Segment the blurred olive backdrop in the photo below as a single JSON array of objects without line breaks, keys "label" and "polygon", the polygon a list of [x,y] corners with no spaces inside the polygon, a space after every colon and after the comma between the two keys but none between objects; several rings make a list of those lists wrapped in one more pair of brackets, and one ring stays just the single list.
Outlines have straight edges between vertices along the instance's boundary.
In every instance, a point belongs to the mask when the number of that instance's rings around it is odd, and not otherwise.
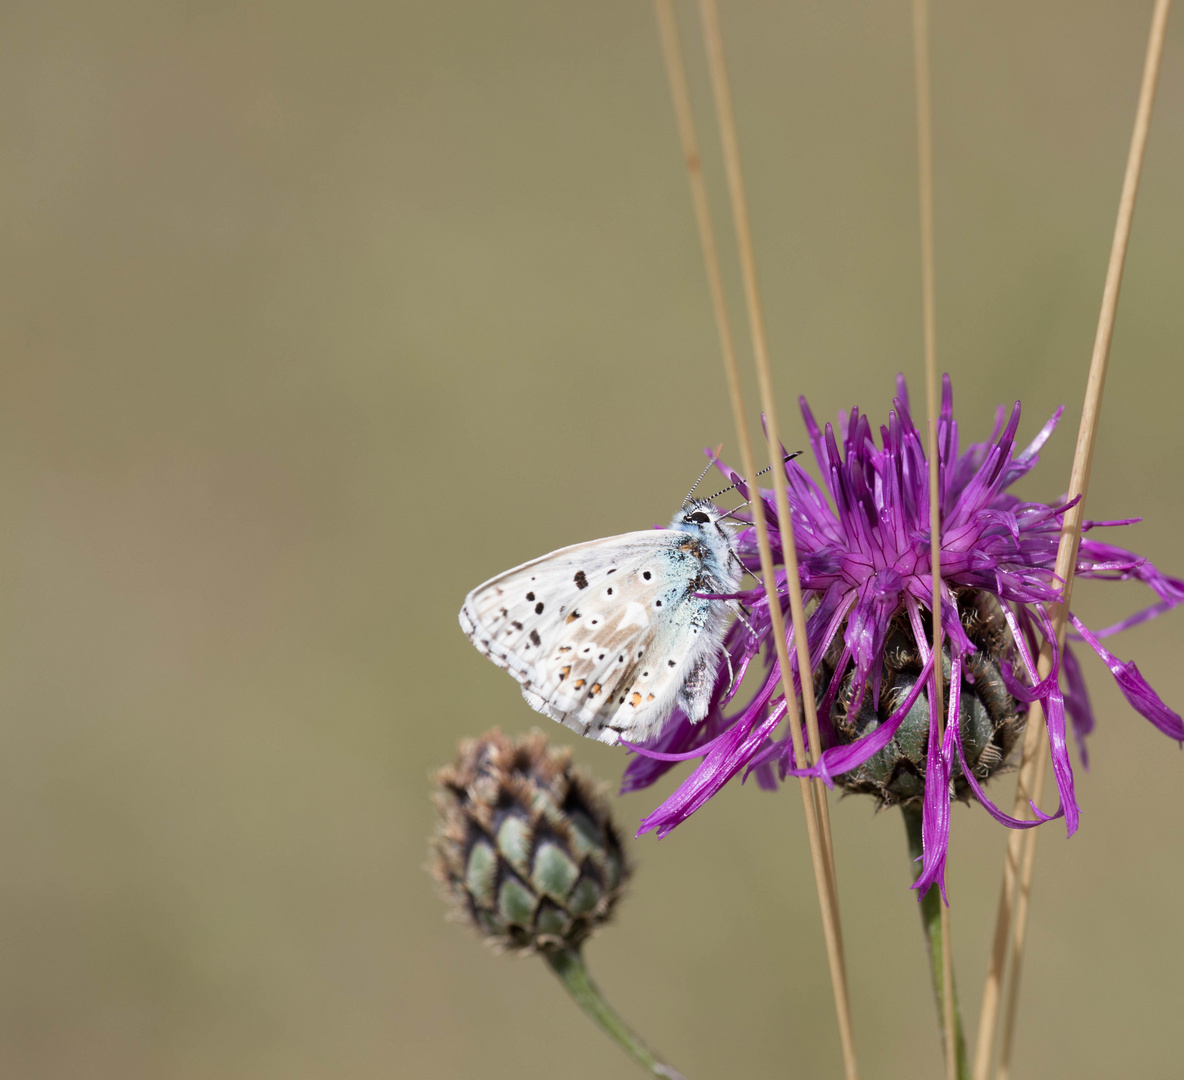
[{"label": "blurred olive backdrop", "polygon": [[[422,867],[431,820],[428,775],[466,734],[541,725],[602,778],[617,779],[623,754],[583,741],[527,710],[511,680],[472,650],[455,623],[463,593],[491,574],[562,544],[666,521],[699,468],[703,445],[735,444],[650,4],[593,3],[11,3],[0,12],[0,434],[3,736],[0,789],[0,1075],[36,1078],[593,1078],[635,1075],[626,1059],[579,1015],[540,963],[495,957],[444,915]],[[963,439],[986,435],[997,403],[1023,398],[1025,438],[1063,401],[1070,414],[1026,492],[1049,499],[1065,487],[1149,23],[1150,2],[933,3],[939,362],[953,374]],[[800,446],[799,393],[825,418],[856,403],[883,420],[899,368],[922,400],[910,8],[908,3],[724,3],[722,7],[786,439]],[[632,844],[639,871],[617,923],[588,948],[594,975],[626,1015],[695,1080],[839,1076],[840,1058],[798,795],[734,785],[669,839]],[[1100,719],[1090,773],[1078,776],[1083,828],[1070,843],[1056,824],[1042,835],[1016,1076],[1178,1076],[1184,872],[1184,757],[1125,706],[1100,664],[1085,660]],[[1184,26],[1178,16],[1169,38],[1118,324],[1088,515],[1147,517],[1124,541],[1182,574],[1179,409],[1184,312]],[[856,1029],[865,1078],[939,1076],[937,1033],[900,819],[850,799],[834,803],[835,834]],[[1005,835],[980,810],[956,807],[949,877],[959,978],[970,1023],[977,1011]],[[1170,703],[1184,704],[1184,613],[1173,613],[1120,641]],[[692,7],[681,8],[713,191],[723,193]],[[1135,585],[1083,585],[1077,607],[1098,626],[1148,599]],[[672,787],[619,800],[628,831]]]}]

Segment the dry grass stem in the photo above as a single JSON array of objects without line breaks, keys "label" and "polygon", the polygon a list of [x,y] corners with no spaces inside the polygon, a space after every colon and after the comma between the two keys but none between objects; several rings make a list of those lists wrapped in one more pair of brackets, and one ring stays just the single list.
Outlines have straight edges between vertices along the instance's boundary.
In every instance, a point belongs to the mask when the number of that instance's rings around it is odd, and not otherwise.
[{"label": "dry grass stem", "polygon": [[[1081,498],[1064,516],[1055,571],[1064,582],[1060,604],[1054,605],[1053,618],[1058,643],[1063,643],[1081,529],[1120,288],[1163,49],[1170,0],[1156,0],[1133,131],[1129,150],[1068,491],[1068,499]],[[1009,1076],[1030,891],[1035,858],[1035,830],[1028,830],[1029,836],[1010,838],[991,966],[986,981],[975,1066],[975,1080],[986,1080],[996,1024],[999,994],[1011,918],[1011,889],[1008,882],[1020,871],[1011,954],[1013,968],[1007,985],[1006,1020],[996,1078],[1006,1080]],[[1044,715],[1037,702],[1030,713],[1017,791],[1016,816],[1027,813],[1027,798],[1040,798],[1047,762]],[[1041,652],[1037,676],[1043,678],[1051,669],[1051,647],[1047,645]]]},{"label": "dry grass stem", "polygon": [[[1020,872],[1020,888],[1015,904],[1015,919],[1004,1011],[1000,1061],[996,1074],[997,1080],[1006,1080],[1010,1075],[1010,1065],[1017,1014],[1018,991],[1020,982],[1028,913],[1030,908],[1030,887],[1034,866],[1038,829],[1028,829],[1024,834],[1023,855]],[[1050,756],[1045,752],[1038,756],[1034,783],[1035,797],[1039,798],[1042,792],[1044,778]]]},{"label": "dry grass stem", "polygon": [[[726,378],[738,439],[742,466],[748,479],[755,481],[756,472],[731,329],[725,301],[717,247],[713,232],[672,0],[655,0],[665,59],[691,192],[723,357]],[[847,1078],[854,1080],[857,1076],[846,984],[832,888],[833,879],[824,854],[816,801],[809,780],[801,779],[800,786],[825,935]],[[804,759],[804,745],[792,691],[784,626],[763,505],[758,496],[751,502],[764,581],[770,605],[773,637],[778,649],[795,754],[800,762]],[[704,23],[706,29],[716,12],[704,8]],[[799,590],[797,624],[802,624]],[[779,442],[775,453],[780,463]],[[782,545],[791,550],[790,541]]]},{"label": "dry grass stem", "polygon": [[[918,153],[924,347],[927,404],[929,416],[928,441],[930,516],[932,644],[933,654],[940,659],[942,647],[940,553],[941,510],[939,492],[937,423],[939,403],[936,357],[935,274],[932,160],[932,119],[928,38],[928,17],[927,0],[913,0],[913,17]],[[949,909],[943,902],[941,910],[943,1009],[947,1078],[956,1080],[958,1071],[951,933]],[[941,664],[936,661],[934,671],[934,705],[936,709],[938,738],[942,738],[944,709]]]},{"label": "dry grass stem", "polygon": [[[992,948],[980,1011],[973,1074],[974,1080],[987,1080],[993,1048],[1003,974],[1006,964],[1012,913],[1012,903],[1019,864],[1024,846],[1023,837],[1018,829],[1009,834]],[[1024,780],[1022,773],[1018,780],[1015,816],[1019,816],[1023,809],[1020,803]],[[1029,733],[1035,726],[1035,718],[1030,710],[1028,725]],[[1038,710],[1038,704],[1033,704],[1032,711]]]},{"label": "dry grass stem", "polygon": [[[723,49],[722,34],[715,0],[702,0],[700,10],[721,139],[726,177],[732,209],[767,440],[775,503],[781,525],[788,591],[802,691],[803,710],[810,742],[808,752],[811,763],[815,763],[821,752],[821,746],[803,604],[794,543],[792,518],[789,510],[776,400],[773,390],[766,331],[756,272],[755,259],[732,102]],[[840,951],[842,947],[841,923],[838,916],[838,898],[826,788],[821,780],[814,780],[813,786],[836,922]],[[796,711],[796,700],[790,703],[791,714]],[[791,726],[799,723],[791,716]]]}]

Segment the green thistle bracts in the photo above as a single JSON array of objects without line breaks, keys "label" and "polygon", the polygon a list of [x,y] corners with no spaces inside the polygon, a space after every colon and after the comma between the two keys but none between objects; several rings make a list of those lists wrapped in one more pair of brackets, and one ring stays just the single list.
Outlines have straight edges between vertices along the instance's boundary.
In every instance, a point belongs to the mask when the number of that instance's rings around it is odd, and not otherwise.
[{"label": "green thistle bracts", "polygon": [[[959,726],[967,762],[980,782],[1002,768],[1024,729],[1026,718],[1006,689],[999,666],[1011,647],[1010,633],[996,599],[983,591],[954,589],[962,626],[977,650],[964,656]],[[874,795],[882,806],[922,804],[929,733],[929,695],[922,691],[890,743],[862,765],[836,778],[836,783],[848,792]],[[849,671],[836,693],[830,719],[840,743],[848,744],[871,732],[888,719],[912,689],[924,665],[907,618],[902,612],[893,619],[885,642],[879,709],[873,709],[870,691],[866,692],[857,713],[852,717],[849,707],[854,694]],[[951,770],[952,794],[965,802],[971,791],[956,756]],[[828,656],[821,665],[817,697],[823,698],[838,656]],[[947,646],[943,651],[944,701],[949,704],[951,668]],[[930,626],[928,616],[924,620],[926,633]]]},{"label": "green thistle bracts", "polygon": [[579,946],[593,930],[608,919],[630,873],[619,834],[610,819],[607,799],[599,786],[571,767],[569,751],[550,748],[541,732],[512,740],[496,731],[461,744],[457,762],[438,773],[436,799],[442,818],[432,842],[431,870],[460,918],[470,922],[495,946],[520,953]]}]

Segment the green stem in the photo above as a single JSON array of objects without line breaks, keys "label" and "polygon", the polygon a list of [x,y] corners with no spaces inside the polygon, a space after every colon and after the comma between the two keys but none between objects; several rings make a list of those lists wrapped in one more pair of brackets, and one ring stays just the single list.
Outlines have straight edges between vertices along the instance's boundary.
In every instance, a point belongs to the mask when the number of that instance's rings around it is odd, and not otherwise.
[{"label": "green stem", "polygon": [[578,1005],[635,1060],[652,1074],[670,1080],[686,1080],[681,1074],[661,1060],[620,1017],[604,998],[590,977],[581,954],[577,949],[565,948],[560,950],[543,952],[545,958]]},{"label": "green stem", "polygon": [[[941,898],[938,886],[932,885],[920,902],[921,915],[928,951],[939,1026],[945,1040],[943,960],[941,925]],[[922,810],[918,807],[901,806],[907,830],[910,858],[915,862],[923,856]],[[959,1005],[955,985],[954,992],[954,1017],[957,1075],[960,1080],[970,1077]]]}]

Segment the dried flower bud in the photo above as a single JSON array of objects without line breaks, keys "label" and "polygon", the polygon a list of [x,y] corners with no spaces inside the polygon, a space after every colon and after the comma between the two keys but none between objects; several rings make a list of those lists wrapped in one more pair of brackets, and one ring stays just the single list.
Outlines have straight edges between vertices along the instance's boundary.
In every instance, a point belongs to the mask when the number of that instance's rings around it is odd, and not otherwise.
[{"label": "dried flower bud", "polygon": [[497,946],[520,952],[578,947],[596,927],[607,920],[630,874],[619,835],[610,818],[608,801],[601,787],[571,767],[569,750],[551,748],[541,732],[511,739],[496,731],[461,743],[457,763],[438,772],[436,801],[442,817],[433,840],[430,869],[459,916]]},{"label": "dried flower bud", "polygon": [[[1011,644],[1010,633],[996,599],[986,592],[968,590],[953,590],[962,624],[977,650],[964,656],[959,722],[963,750],[976,778],[982,782],[1003,765],[1027,723],[1005,686],[999,666]],[[859,767],[836,778],[836,782],[849,792],[871,794],[884,806],[922,803],[929,734],[929,693],[922,691],[889,744]],[[849,671],[838,688],[830,718],[839,742],[848,744],[870,733],[889,718],[912,689],[925,666],[906,616],[899,614],[891,623],[885,644],[878,709],[873,708],[871,694],[866,692],[855,716],[849,715],[853,689]],[[955,756],[951,773],[955,797],[966,801],[970,787]],[[944,701],[949,703],[951,667],[948,646],[943,649]],[[830,657],[822,666],[819,698],[824,694],[835,661]]]}]

